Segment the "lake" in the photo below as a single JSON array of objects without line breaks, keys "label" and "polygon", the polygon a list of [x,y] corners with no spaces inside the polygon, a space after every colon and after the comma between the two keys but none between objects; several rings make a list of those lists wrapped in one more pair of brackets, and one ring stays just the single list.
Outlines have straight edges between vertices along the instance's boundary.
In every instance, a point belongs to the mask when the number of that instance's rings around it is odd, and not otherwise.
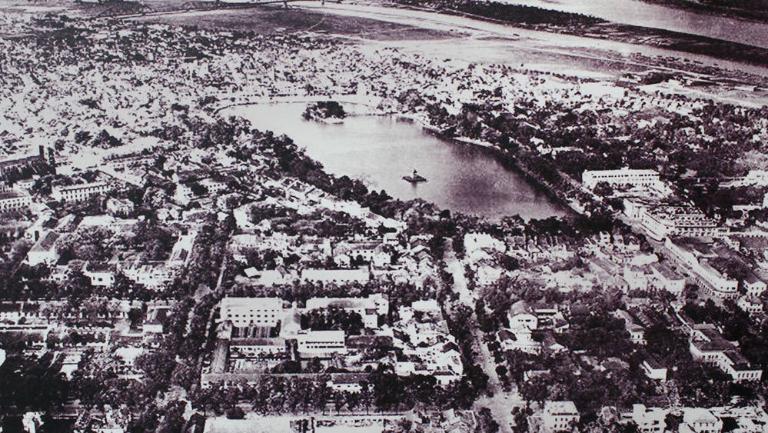
[{"label": "lake", "polygon": [[[542,192],[531,185],[518,173],[503,166],[491,150],[438,138],[416,124],[389,116],[350,116],[341,125],[305,120],[300,116],[307,104],[299,103],[279,103],[242,106],[227,109],[224,115],[236,115],[249,119],[255,128],[287,135],[304,148],[309,156],[322,163],[328,172],[338,176],[345,175],[362,180],[372,189],[383,189],[393,197],[405,200],[419,198],[432,202],[445,209],[497,219],[503,216],[518,214],[526,219],[565,215],[566,211]],[[410,175],[415,168],[429,182],[412,185],[401,178]]]}]

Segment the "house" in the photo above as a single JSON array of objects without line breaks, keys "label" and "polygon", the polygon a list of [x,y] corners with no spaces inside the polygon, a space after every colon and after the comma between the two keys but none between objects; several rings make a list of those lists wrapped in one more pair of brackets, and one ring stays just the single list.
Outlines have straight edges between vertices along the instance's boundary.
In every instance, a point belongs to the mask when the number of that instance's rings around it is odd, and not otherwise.
[{"label": "house", "polygon": [[740,309],[746,312],[751,316],[757,316],[763,313],[764,309],[762,301],[758,298],[754,296],[743,296],[738,300],[737,305]]},{"label": "house", "polygon": [[106,207],[107,211],[112,215],[118,217],[127,217],[133,213],[135,207],[133,202],[127,199],[121,199],[112,197],[107,200]]},{"label": "house", "polygon": [[367,380],[367,375],[363,374],[333,374],[326,384],[331,390],[338,392],[358,393],[362,392],[362,382]]},{"label": "house", "polygon": [[476,265],[474,270],[475,272],[475,281],[478,286],[485,286],[490,285],[498,281],[501,277],[503,273],[503,269],[497,265],[489,263],[485,261],[482,261]]},{"label": "house", "polygon": [[497,332],[497,338],[501,346],[502,350],[506,351],[511,350],[517,350],[535,355],[540,353],[542,345],[541,343],[533,339],[531,331],[526,328],[513,330],[502,329]]},{"label": "house", "polygon": [[278,356],[287,353],[287,349],[286,340],[282,338],[272,338],[250,337],[242,335],[235,336],[233,332],[229,347],[230,353],[248,357]]},{"label": "house", "polygon": [[520,300],[512,304],[508,313],[509,328],[513,330],[523,330],[521,329],[533,330],[537,329],[538,323],[538,319],[528,304],[524,301]]},{"label": "house", "polygon": [[665,418],[667,414],[666,410],[659,408],[648,408],[642,404],[634,404],[631,412],[623,413],[622,412],[620,420],[625,423],[632,422],[637,425],[639,433],[664,433],[666,426]]},{"label": "house", "polygon": [[637,322],[633,316],[628,312],[624,310],[619,309],[613,314],[624,321],[626,331],[629,333],[631,341],[636,344],[642,345],[646,345],[645,334],[645,330],[643,326]]},{"label": "house", "polygon": [[382,267],[391,263],[392,256],[387,250],[381,241],[366,241],[362,242],[341,242],[334,246],[333,251],[334,262],[339,266],[349,266],[353,261],[360,260],[372,264],[377,267]]},{"label": "house", "polygon": [[164,306],[152,306],[148,308],[142,326],[142,332],[145,334],[162,334],[164,331],[163,323],[171,310],[169,306],[162,305]]},{"label": "house", "polygon": [[747,276],[742,283],[744,288],[749,296],[759,297],[766,290],[767,286],[765,282],[758,278],[755,274],[750,272]]},{"label": "house", "polygon": [[30,195],[22,192],[10,189],[0,191],[0,212],[28,209],[32,203],[32,199]]},{"label": "house", "polygon": [[141,264],[137,262],[127,267],[122,269],[125,276],[137,284],[153,289],[160,289],[173,279],[173,272],[162,263]]},{"label": "house", "polygon": [[54,264],[60,259],[55,244],[59,237],[58,233],[52,231],[48,231],[34,244],[27,254],[26,260],[29,265],[33,266],[44,263],[50,265]]},{"label": "house", "polygon": [[649,379],[662,381],[666,381],[668,376],[668,369],[659,362],[656,358],[652,357],[648,357],[642,361],[640,366],[643,371]]},{"label": "house", "polygon": [[115,276],[114,267],[108,263],[98,262],[87,262],[83,269],[83,274],[90,279],[93,286],[104,287],[112,287],[115,282]]},{"label": "house", "polygon": [[683,421],[679,428],[679,433],[721,433],[723,426],[723,422],[708,409],[702,408],[684,408]]},{"label": "house", "polygon": [[685,287],[686,282],[685,277],[682,276],[673,271],[670,267],[662,263],[654,263],[650,265],[651,274],[651,278],[650,282],[651,286],[658,290],[665,290],[677,296],[681,295]]},{"label": "house", "polygon": [[542,416],[542,427],[545,432],[550,433],[565,431],[570,431],[574,425],[578,423],[580,419],[580,415],[575,405],[572,401],[545,401]]}]

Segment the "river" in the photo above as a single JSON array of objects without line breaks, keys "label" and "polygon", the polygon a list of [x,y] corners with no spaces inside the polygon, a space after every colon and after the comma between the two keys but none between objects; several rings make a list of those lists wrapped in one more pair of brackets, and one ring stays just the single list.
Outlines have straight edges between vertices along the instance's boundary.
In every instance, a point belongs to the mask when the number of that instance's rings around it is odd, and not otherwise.
[{"label": "river", "polygon": [[750,20],[720,16],[703,12],[644,2],[640,0],[501,0],[506,3],[532,6],[555,10],[585,14],[619,23],[655,28],[709,37],[761,47],[768,48],[768,24]]},{"label": "river", "polygon": [[[228,108],[223,115],[237,115],[249,119],[255,128],[288,135],[299,145],[305,148],[308,155],[322,163],[327,171],[335,175],[345,175],[362,180],[372,189],[383,189],[393,197],[405,200],[420,198],[432,202],[445,209],[497,219],[503,216],[517,214],[526,219],[565,215],[565,210],[527,182],[520,174],[502,165],[492,151],[476,146],[458,143],[436,137],[414,123],[389,116],[351,116],[339,125],[301,119],[304,103],[281,103],[277,104],[261,104]],[[413,185],[403,180],[402,176],[410,174],[415,168],[429,182]]]}]

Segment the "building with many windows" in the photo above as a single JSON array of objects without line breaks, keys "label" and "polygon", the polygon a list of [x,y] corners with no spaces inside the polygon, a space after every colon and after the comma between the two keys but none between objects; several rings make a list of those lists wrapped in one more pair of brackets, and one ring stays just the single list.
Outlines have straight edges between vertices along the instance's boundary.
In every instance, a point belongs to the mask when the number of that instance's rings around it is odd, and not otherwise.
[{"label": "building with many windows", "polygon": [[572,401],[545,401],[542,418],[543,424],[542,423],[543,430],[549,433],[564,431],[570,431],[574,425],[578,423],[580,419],[580,415],[575,405]]},{"label": "building with many windows", "polygon": [[67,202],[75,202],[88,200],[90,197],[108,192],[111,188],[109,184],[105,182],[93,182],[91,183],[79,184],[61,187],[59,186],[54,187],[51,195],[55,200]]},{"label": "building with many windows", "polygon": [[722,237],[728,232],[713,219],[708,217],[697,208],[690,206],[662,205],[660,206],[644,207],[640,208],[637,214],[644,229],[654,240],[661,240],[670,236],[701,237]]},{"label": "building with many windows", "polygon": [[32,199],[30,195],[11,189],[0,191],[0,212],[28,209],[32,202]]},{"label": "building with many windows", "polygon": [[222,321],[231,321],[233,325],[242,327],[251,325],[264,326],[275,326],[281,321],[284,316],[283,301],[278,298],[260,298],[238,297],[226,297],[221,301],[220,310],[220,316]]},{"label": "building with many windows", "polygon": [[599,183],[604,182],[610,185],[629,185],[634,186],[657,187],[662,184],[659,174],[655,170],[622,168],[615,170],[584,170],[582,177],[583,186],[591,190]]},{"label": "building with many windows", "polygon": [[299,332],[296,336],[299,355],[304,358],[323,357],[329,357],[334,354],[346,353],[345,335],[343,330],[306,330]]},{"label": "building with many windows", "polygon": [[749,363],[733,344],[720,335],[718,331],[712,326],[703,325],[694,327],[691,336],[689,348],[693,359],[715,367],[727,374],[735,381],[759,381],[762,377],[762,370],[756,367],[752,367]]}]

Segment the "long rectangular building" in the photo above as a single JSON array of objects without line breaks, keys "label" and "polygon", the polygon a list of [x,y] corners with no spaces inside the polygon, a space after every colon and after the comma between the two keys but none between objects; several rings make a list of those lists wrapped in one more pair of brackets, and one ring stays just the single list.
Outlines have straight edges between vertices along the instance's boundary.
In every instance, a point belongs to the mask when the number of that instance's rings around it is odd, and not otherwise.
[{"label": "long rectangular building", "polygon": [[610,185],[620,185],[643,186],[651,187],[658,186],[661,182],[659,174],[655,170],[645,169],[635,169],[623,168],[614,170],[584,170],[582,177],[582,181],[584,186],[589,189],[593,189],[599,182],[604,182]]}]

